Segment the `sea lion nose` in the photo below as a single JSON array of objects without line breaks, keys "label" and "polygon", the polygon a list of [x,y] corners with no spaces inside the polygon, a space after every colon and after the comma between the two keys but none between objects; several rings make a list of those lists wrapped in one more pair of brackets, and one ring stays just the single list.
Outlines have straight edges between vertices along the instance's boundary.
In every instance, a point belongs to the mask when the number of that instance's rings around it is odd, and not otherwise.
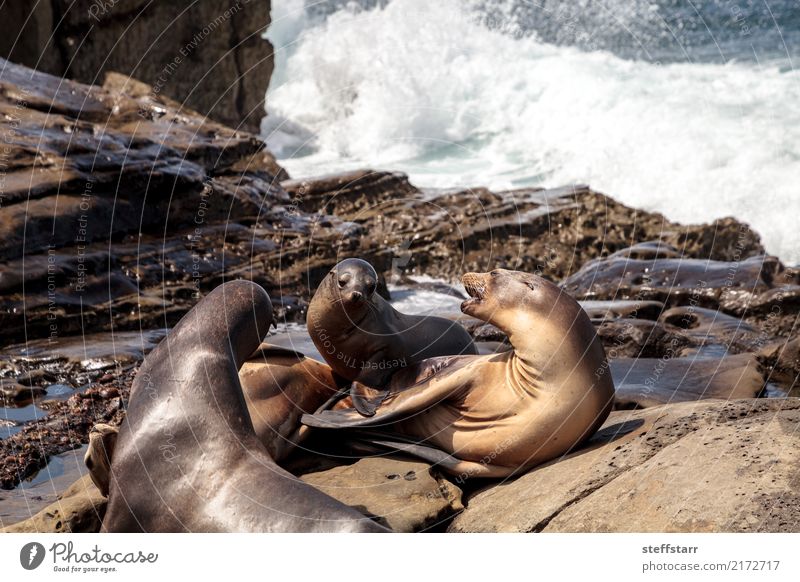
[{"label": "sea lion nose", "polygon": [[354,303],[359,303],[363,301],[364,297],[363,293],[359,291],[353,291],[349,296],[349,300]]}]

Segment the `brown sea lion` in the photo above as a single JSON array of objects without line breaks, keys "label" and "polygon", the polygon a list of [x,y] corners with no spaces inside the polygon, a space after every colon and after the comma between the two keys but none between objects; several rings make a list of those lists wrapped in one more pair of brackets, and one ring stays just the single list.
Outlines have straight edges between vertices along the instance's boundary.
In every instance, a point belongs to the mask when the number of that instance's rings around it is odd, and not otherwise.
[{"label": "brown sea lion", "polygon": [[129,406],[113,455],[108,509],[103,522],[103,532],[217,532],[386,531],[361,514],[295,478],[275,463],[256,435],[246,407],[237,371],[259,345],[271,321],[272,307],[264,289],[250,282],[237,281],[219,286],[188,313],[145,360],[132,387]]},{"label": "brown sea lion", "polygon": [[83,461],[89,470],[91,480],[103,495],[107,497],[109,493],[111,465],[115,446],[119,431],[116,427],[106,424],[97,424],[90,430],[88,447]]},{"label": "brown sea lion", "polygon": [[470,298],[461,305],[463,312],[494,325],[507,334],[514,350],[493,355],[432,358],[395,373],[386,391],[377,390],[358,384],[354,388],[376,408],[374,416],[366,418],[353,408],[333,410],[302,416],[303,423],[314,427],[359,429],[376,445],[399,449],[437,463],[450,473],[463,476],[504,477],[562,455],[592,435],[612,411],[614,387],[602,344],[591,322],[577,302],[556,286],[536,275],[498,269],[486,274],[467,273],[462,279]]},{"label": "brown sea lion", "polygon": [[280,464],[308,433],[308,428],[300,423],[301,415],[315,411],[327,401],[338,394],[344,385],[329,366],[290,349],[263,343],[256,352],[247,360],[239,371],[239,375],[247,406],[256,434],[264,445],[272,458]]},{"label": "brown sea lion", "polygon": [[383,387],[397,370],[435,356],[473,354],[478,352],[469,334],[456,322],[441,317],[408,315],[399,312],[375,292],[378,280],[377,271],[367,262],[360,259],[346,259],[335,266],[320,284],[309,305],[307,317],[308,332],[322,356],[338,376],[351,381],[358,381],[374,387]]}]

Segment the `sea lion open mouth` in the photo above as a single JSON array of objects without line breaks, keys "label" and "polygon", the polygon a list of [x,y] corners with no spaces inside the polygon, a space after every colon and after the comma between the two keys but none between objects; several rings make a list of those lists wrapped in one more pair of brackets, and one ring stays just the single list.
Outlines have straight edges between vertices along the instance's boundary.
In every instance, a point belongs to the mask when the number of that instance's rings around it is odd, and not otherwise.
[{"label": "sea lion open mouth", "polygon": [[462,311],[471,306],[479,304],[484,300],[486,291],[485,277],[476,273],[467,273],[462,276],[462,282],[465,288],[466,292],[470,295],[470,299],[465,300],[461,305]]}]

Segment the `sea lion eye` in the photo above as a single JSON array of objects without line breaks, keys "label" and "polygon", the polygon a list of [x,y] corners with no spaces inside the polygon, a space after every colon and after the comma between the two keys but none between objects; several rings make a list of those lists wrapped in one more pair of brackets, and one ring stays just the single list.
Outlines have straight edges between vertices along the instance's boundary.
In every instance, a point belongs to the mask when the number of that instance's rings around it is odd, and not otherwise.
[{"label": "sea lion eye", "polygon": [[370,295],[374,293],[376,289],[377,284],[376,281],[370,280],[366,282],[366,290],[368,295]]},{"label": "sea lion eye", "polygon": [[490,276],[495,277],[499,275],[500,274],[499,271],[495,270],[494,270],[490,272]]},{"label": "sea lion eye", "polygon": [[338,279],[338,284],[340,288],[344,288],[350,280],[351,278],[349,274],[342,274]]}]

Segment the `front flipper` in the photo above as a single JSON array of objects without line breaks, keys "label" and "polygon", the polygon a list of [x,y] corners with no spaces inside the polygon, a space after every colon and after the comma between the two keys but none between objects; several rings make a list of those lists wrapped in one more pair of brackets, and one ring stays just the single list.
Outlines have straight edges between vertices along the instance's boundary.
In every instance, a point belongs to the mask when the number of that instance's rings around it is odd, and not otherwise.
[{"label": "front flipper", "polygon": [[[333,410],[321,411],[313,415],[305,414],[300,421],[305,425],[321,428],[348,428],[381,426],[398,420],[437,404],[467,388],[465,381],[458,372],[475,356],[449,356],[428,359],[397,372],[393,378],[390,386],[386,391],[376,390],[354,383],[351,395],[355,394],[364,401],[358,404],[353,397],[355,409]],[[365,417],[358,408],[372,414]]]},{"label": "front flipper", "polygon": [[351,400],[355,409],[364,417],[371,417],[375,415],[379,406],[382,404],[389,394],[389,390],[376,390],[368,387],[358,382],[353,382],[350,391]]}]

